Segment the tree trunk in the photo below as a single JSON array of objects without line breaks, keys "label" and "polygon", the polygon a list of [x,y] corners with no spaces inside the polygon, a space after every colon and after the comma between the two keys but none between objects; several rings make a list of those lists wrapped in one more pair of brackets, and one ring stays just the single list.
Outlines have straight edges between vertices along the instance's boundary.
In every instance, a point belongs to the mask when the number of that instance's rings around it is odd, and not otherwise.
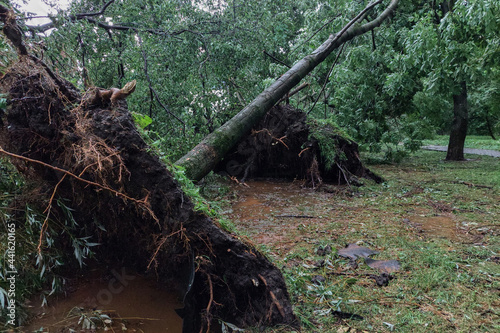
[{"label": "tree trunk", "polygon": [[175,163],[185,168],[187,176],[193,180],[199,180],[211,171],[234,145],[256,125],[275,103],[296,85],[334,50],[344,43],[381,25],[384,20],[391,16],[400,0],[392,0],[388,7],[374,20],[361,26],[355,25],[360,19],[364,19],[367,12],[383,1],[379,0],[370,4],[337,34],[330,36],[320,47],[297,63],[274,83],[260,94],[248,105],[230,120],[209,135],[200,143]]},{"label": "tree trunk", "polygon": [[493,140],[497,140],[495,136],[491,120],[487,112],[486,119],[486,123],[488,131],[488,132],[490,136]]},{"label": "tree trunk", "polygon": [[454,116],[451,128],[450,136],[447,153],[446,160],[450,160],[459,161],[464,160],[464,147],[468,124],[468,113],[467,90],[466,82],[462,81],[460,85],[462,89],[458,95],[453,95],[454,109]]}]

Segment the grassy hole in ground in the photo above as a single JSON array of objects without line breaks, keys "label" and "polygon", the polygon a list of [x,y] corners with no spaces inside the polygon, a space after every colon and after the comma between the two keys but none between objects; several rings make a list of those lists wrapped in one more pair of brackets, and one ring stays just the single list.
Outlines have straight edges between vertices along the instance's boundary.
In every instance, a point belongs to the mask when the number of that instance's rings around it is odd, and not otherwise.
[{"label": "grassy hole in ground", "polygon": [[[266,252],[282,270],[286,278],[295,309],[305,332],[361,332],[365,331],[434,332],[491,332],[500,330],[500,273],[499,264],[500,186],[499,159],[481,156],[466,162],[445,162],[443,153],[423,151],[396,165],[370,165],[371,169],[386,179],[384,184],[367,183],[364,187],[347,187],[325,186],[319,191],[301,188],[299,183],[284,183],[248,182],[250,188],[235,185],[236,198],[231,208],[225,212],[225,217],[233,221],[238,232],[244,234]],[[403,267],[385,287],[379,287],[369,275],[377,273],[358,259],[358,268],[352,268],[347,260],[338,256],[336,252],[347,244],[356,242],[380,252],[374,259],[386,260],[397,259]],[[319,256],[317,250],[327,245],[332,246],[332,252]],[[269,330],[269,332],[288,332],[287,327]]]}]

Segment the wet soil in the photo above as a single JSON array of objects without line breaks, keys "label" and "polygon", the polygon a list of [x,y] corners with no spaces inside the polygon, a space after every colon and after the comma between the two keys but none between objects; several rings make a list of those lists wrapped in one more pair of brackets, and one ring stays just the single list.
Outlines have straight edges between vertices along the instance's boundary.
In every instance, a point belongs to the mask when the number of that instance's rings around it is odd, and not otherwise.
[{"label": "wet soil", "polygon": [[329,233],[333,232],[325,224],[329,221],[326,216],[331,208],[328,202],[334,195],[323,191],[319,192],[303,186],[304,182],[293,182],[270,180],[254,180],[245,182],[247,186],[239,185],[233,187],[238,194],[238,199],[233,205],[229,218],[237,222],[238,228],[248,235],[252,242],[259,244],[271,245],[280,252],[285,253],[298,246],[314,242],[316,238],[310,232],[311,226],[318,233]]},{"label": "wet soil", "polygon": [[441,237],[446,238],[450,240],[457,241],[463,240],[463,234],[461,235],[460,231],[457,226],[457,222],[451,217],[447,216],[415,216],[408,219],[409,223],[420,232],[429,235],[436,237]]},{"label": "wet soil", "polygon": [[[157,283],[154,279],[131,273],[123,268],[109,271],[106,275],[102,270],[92,272],[84,277],[80,277],[67,297],[49,301],[48,306],[42,307],[39,300],[30,302],[35,305],[32,311],[34,318],[28,326],[22,328],[23,332],[33,332],[43,327],[42,332],[68,332],[81,330],[84,322],[79,320],[84,317],[95,318],[96,330],[82,330],[87,332],[121,331],[125,329],[129,332],[182,332],[182,320],[174,310],[184,307],[178,300],[176,293]],[[103,324],[104,316],[111,317],[112,323]],[[102,320],[97,320],[98,316]],[[103,326],[107,326],[106,330]]]},{"label": "wet soil", "polygon": [[[233,188],[239,198],[234,202],[228,217],[236,223],[238,229],[245,234],[254,243],[271,246],[275,255],[279,257],[285,257],[287,253],[302,246],[311,247],[311,244],[318,244],[318,238],[328,237],[333,241],[341,234],[363,232],[366,238],[378,237],[376,229],[372,230],[367,229],[364,219],[379,216],[385,228],[403,228],[400,224],[394,226],[394,213],[381,211],[375,206],[359,207],[351,200],[355,190],[345,186],[333,186],[317,191],[303,186],[303,182],[292,182],[272,180],[255,180],[246,182],[246,186],[235,184]],[[403,222],[415,233],[424,237],[443,238],[456,242],[468,242],[472,240],[466,229],[456,218],[452,213],[430,216],[416,211],[405,215]]]}]

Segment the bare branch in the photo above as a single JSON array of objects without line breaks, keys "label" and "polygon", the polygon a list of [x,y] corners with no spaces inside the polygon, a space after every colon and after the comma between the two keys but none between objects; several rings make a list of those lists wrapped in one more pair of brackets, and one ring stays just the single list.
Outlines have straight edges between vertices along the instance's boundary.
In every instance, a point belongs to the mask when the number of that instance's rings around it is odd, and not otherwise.
[{"label": "bare branch", "polygon": [[265,55],[269,57],[276,62],[277,62],[282,65],[288,68],[291,68],[291,66],[278,59],[272,55],[270,54],[265,50],[263,50],[263,52]]},{"label": "bare branch", "polygon": [[49,164],[39,160],[33,159],[6,151],[0,146],[0,153],[8,156],[28,162],[41,165],[50,169],[64,173],[64,176],[67,175],[79,181],[105,190],[125,200],[131,201],[140,206],[150,213],[151,217],[157,222],[159,223],[159,221],[152,210],[148,201],[148,196],[142,199],[138,199],[130,197],[124,193],[117,191],[106,185],[97,183],[97,182],[85,179],[69,171]]},{"label": "bare branch", "polygon": [[154,96],[157,101],[160,105],[166,112],[172,116],[182,124],[184,129],[184,135],[186,131],[186,126],[185,122],[173,113],[164,105],[156,91],[153,87],[151,78],[150,78],[148,70],[148,65],[147,56],[142,46],[142,40],[139,34],[138,36],[139,44],[141,48],[141,53],[143,58],[144,64],[144,72],[148,83],[151,96]]},{"label": "bare branch", "polygon": [[291,51],[288,55],[289,56],[293,53],[301,46],[307,43],[308,42],[328,25],[334,21],[334,20],[340,16],[340,14],[338,14],[332,18],[311,35],[307,40],[300,44]]},{"label": "bare branch", "polygon": [[[101,28],[106,30],[108,32],[114,30],[123,31],[127,31],[131,30],[135,32],[142,31],[156,35],[177,36],[186,33],[199,34],[198,32],[188,29],[184,29],[177,31],[171,32],[158,29],[142,29],[139,27],[117,24],[119,25],[111,25],[101,21],[96,20],[94,17],[99,16],[104,14],[106,10],[115,0],[110,0],[97,12],[85,13],[81,13],[70,15],[65,19],[71,22],[73,22],[80,20],[84,20]],[[57,21],[53,17],[51,22],[37,26],[33,25],[25,25],[32,33],[41,33],[57,27]],[[29,19],[32,17],[27,17],[25,19]],[[208,32],[211,33],[218,33],[216,32]]]},{"label": "bare branch", "polygon": [[[319,99],[321,95],[324,91],[329,80],[329,78],[334,68],[338,62],[340,56],[344,48],[345,44],[342,44],[342,45],[329,71],[328,72],[323,85],[322,88],[318,94],[316,99],[313,105],[307,113],[308,114],[313,110],[319,100]],[[326,100],[326,95],[325,98]]]}]

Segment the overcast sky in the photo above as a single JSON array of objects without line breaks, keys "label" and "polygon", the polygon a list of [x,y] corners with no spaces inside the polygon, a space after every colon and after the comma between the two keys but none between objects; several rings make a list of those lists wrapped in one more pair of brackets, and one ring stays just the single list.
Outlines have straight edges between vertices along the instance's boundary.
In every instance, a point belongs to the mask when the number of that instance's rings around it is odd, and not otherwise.
[{"label": "overcast sky", "polygon": [[[29,0],[25,1],[21,0],[13,0],[10,2],[17,4],[22,11],[26,11],[30,12],[35,13],[39,16],[46,16],[50,13],[55,13],[56,10],[47,5],[41,0]],[[47,18],[28,20],[26,24],[34,25],[38,25],[50,22],[51,21]],[[60,9],[66,9],[70,0],[58,0],[54,1]],[[26,2],[26,4],[23,3]]]}]

